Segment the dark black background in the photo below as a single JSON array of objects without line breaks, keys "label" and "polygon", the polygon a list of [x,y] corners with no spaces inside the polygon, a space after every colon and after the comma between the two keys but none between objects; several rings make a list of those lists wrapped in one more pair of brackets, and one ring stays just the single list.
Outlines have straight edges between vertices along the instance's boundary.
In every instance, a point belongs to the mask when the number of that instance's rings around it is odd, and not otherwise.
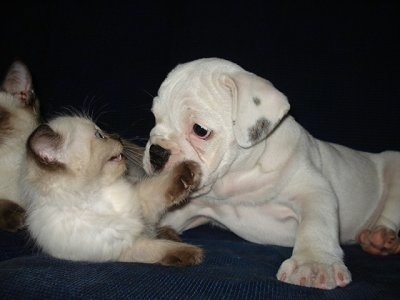
[{"label": "dark black background", "polygon": [[14,1],[3,6],[0,19],[0,71],[2,76],[15,58],[25,61],[33,74],[36,93],[41,98],[44,115],[49,117],[61,111],[63,107],[70,106],[91,111],[105,129],[119,132],[124,137],[145,140],[154,121],[150,111],[152,99],[165,76],[176,64],[199,58],[216,56],[232,60],[246,69],[270,80],[289,97],[293,114],[299,122],[318,138],[344,144],[361,150],[378,151],[389,149],[400,150],[399,76],[400,72],[400,6],[399,1],[337,2],[313,2],[225,1],[108,1],[87,2],[59,1],[37,2]]}]

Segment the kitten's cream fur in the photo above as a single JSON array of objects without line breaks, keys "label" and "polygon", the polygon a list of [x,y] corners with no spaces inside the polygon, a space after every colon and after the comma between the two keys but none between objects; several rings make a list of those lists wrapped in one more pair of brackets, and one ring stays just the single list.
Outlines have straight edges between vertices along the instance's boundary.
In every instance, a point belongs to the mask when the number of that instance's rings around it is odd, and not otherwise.
[{"label": "kitten's cream fur", "polygon": [[32,236],[43,250],[53,256],[64,259],[92,261],[119,261],[153,263],[178,266],[199,264],[202,260],[202,252],[200,248],[171,240],[157,239],[156,225],[165,209],[184,200],[193,188],[197,187],[200,179],[199,166],[193,162],[185,162],[179,165],[171,172],[144,179],[134,185],[126,178],[126,162],[122,156],[123,146],[119,140],[103,132],[88,118],[73,116],[56,117],[47,124],[39,126],[28,139],[27,147],[26,168],[22,173],[21,182],[25,199],[31,199],[27,211],[27,225]]},{"label": "kitten's cream fur", "polygon": [[19,196],[17,184],[21,165],[21,161],[25,154],[25,144],[30,133],[37,127],[39,106],[33,92],[31,76],[27,68],[23,63],[16,61],[10,67],[0,89],[0,229],[13,231],[23,226],[24,210],[25,204]]}]

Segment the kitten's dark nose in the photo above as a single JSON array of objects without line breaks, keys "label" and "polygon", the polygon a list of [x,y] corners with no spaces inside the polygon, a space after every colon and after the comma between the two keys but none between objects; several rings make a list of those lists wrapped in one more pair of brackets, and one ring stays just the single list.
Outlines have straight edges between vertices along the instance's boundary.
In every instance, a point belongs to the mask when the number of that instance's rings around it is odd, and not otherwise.
[{"label": "kitten's dark nose", "polygon": [[152,145],[151,145],[149,150],[150,158],[150,162],[153,167],[154,171],[157,172],[162,170],[169,158],[171,153],[170,150],[165,149],[158,145],[154,144]]}]

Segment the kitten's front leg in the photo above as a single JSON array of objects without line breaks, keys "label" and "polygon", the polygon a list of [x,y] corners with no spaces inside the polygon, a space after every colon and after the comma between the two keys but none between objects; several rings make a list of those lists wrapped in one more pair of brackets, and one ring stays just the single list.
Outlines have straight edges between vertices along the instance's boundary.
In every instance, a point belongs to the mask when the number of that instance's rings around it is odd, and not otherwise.
[{"label": "kitten's front leg", "polygon": [[149,178],[139,183],[139,198],[141,201],[143,213],[145,220],[153,224],[157,224],[162,214],[168,208],[181,203],[186,199],[187,199],[191,192],[197,188],[200,182],[201,176],[200,166],[196,162],[190,161],[183,161],[175,166],[172,170],[164,172]]},{"label": "kitten's front leg", "polygon": [[[162,213],[169,207],[182,203],[199,184],[201,176],[200,166],[196,162],[190,161],[185,161],[176,165],[173,169],[154,176],[142,181],[136,186],[138,190],[138,198],[141,202],[143,216],[146,222],[151,225],[155,225],[158,223]],[[149,263],[155,263],[167,266],[190,266],[200,264],[203,260],[203,252],[201,248],[184,243],[179,242],[180,238],[172,228],[162,227],[158,229],[156,240],[155,238],[143,236],[135,241],[134,245],[121,254],[120,259],[122,261]]]},{"label": "kitten's front leg", "polygon": [[199,247],[187,244],[168,240],[141,238],[136,241],[132,247],[123,252],[119,258],[119,261],[128,262],[132,262],[149,263],[160,264],[164,266],[168,266],[181,267],[199,265],[203,260],[203,251]]}]

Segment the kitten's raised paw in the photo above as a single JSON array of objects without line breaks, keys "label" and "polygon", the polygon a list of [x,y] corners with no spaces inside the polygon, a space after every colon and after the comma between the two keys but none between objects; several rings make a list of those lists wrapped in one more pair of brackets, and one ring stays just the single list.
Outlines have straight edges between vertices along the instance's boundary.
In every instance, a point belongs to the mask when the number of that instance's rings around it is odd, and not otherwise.
[{"label": "kitten's raised paw", "polygon": [[171,250],[164,256],[160,262],[161,265],[168,266],[183,267],[188,266],[192,266],[200,264],[203,260],[203,253],[202,249],[198,247],[185,244],[183,244],[176,247],[176,249]]},{"label": "kitten's raised paw", "polygon": [[24,227],[25,217],[25,210],[17,204],[8,200],[0,199],[0,230],[11,231],[9,232],[14,232]]},{"label": "kitten's raised paw", "polygon": [[400,240],[395,232],[392,230],[382,226],[380,226],[371,230],[367,229],[362,231],[359,235],[358,238],[360,245],[365,252],[375,255],[380,255],[384,256],[392,254],[400,254]]},{"label": "kitten's raised paw", "polygon": [[172,171],[172,181],[170,186],[167,192],[167,201],[169,206],[173,205],[178,204],[187,198],[191,192],[197,188],[200,182],[201,176],[201,170],[199,164],[193,161],[183,161],[174,167]]}]

